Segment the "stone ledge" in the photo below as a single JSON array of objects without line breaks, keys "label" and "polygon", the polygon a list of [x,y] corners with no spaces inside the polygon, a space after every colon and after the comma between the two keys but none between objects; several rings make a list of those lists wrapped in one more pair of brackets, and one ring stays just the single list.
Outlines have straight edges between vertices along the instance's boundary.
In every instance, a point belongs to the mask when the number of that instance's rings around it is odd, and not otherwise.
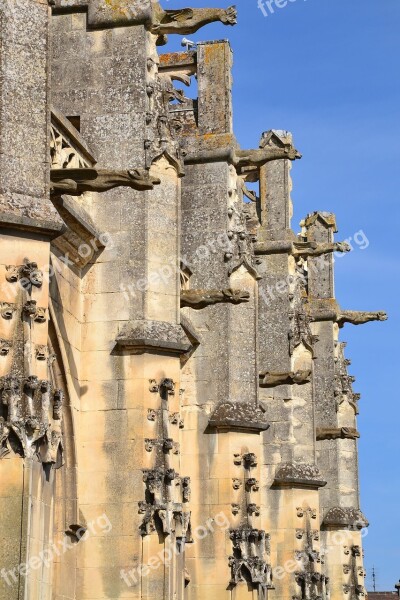
[{"label": "stone ledge", "polygon": [[62,221],[57,219],[51,220],[44,220],[16,214],[8,213],[1,211],[0,214],[0,223],[2,227],[9,229],[16,229],[38,234],[46,237],[50,239],[53,239],[61,235],[67,229]]},{"label": "stone ledge", "polygon": [[327,483],[327,482],[323,480],[319,470],[317,466],[305,463],[284,463],[279,466],[274,478],[274,486],[298,486],[316,488],[324,487]]},{"label": "stone ledge", "polygon": [[266,419],[265,415],[262,409],[254,403],[247,402],[245,403],[226,401],[219,404],[216,408],[211,416],[209,423],[210,427],[220,430],[234,430],[238,429],[248,432],[253,432],[258,433],[267,430],[270,426]]},{"label": "stone ledge", "polygon": [[140,353],[157,350],[163,352],[181,355],[186,353],[192,348],[192,344],[183,329],[181,325],[158,321],[151,321],[137,320],[125,324],[116,339],[119,346],[124,348],[133,350]]},{"label": "stone ledge", "polygon": [[364,515],[359,509],[342,507],[337,506],[328,510],[323,521],[323,527],[342,529],[348,528],[355,529],[362,529],[369,526],[369,522]]}]

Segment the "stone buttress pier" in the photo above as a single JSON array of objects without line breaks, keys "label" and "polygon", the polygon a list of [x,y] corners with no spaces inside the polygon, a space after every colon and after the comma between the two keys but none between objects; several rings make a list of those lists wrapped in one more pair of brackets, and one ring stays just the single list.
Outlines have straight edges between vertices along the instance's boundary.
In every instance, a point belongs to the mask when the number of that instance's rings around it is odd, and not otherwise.
[{"label": "stone buttress pier", "polygon": [[241,149],[234,135],[232,107],[232,50],[226,39],[189,44],[184,52],[168,53],[162,50],[170,35],[191,35],[209,23],[236,24],[236,7],[168,9],[155,0],[0,0],[0,510],[0,600],[267,600],[352,600],[365,596],[361,531],[369,524],[360,509],[357,457],[358,396],[339,334],[344,325],[386,320],[385,313],[342,310],[334,296],[334,252],[349,252],[347,244],[334,241],[336,222],[332,213],[314,212],[303,220],[298,235],[291,229],[291,165],[301,157],[289,132],[273,129],[263,132],[257,148]]}]

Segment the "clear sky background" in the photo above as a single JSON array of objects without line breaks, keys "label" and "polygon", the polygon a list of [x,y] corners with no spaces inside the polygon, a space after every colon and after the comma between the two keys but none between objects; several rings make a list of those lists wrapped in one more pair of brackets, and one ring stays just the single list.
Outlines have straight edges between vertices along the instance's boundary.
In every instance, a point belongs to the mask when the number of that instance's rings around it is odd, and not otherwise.
[{"label": "clear sky background", "polygon": [[[190,37],[194,41],[229,38],[234,52],[234,123],[236,136],[243,148],[257,147],[261,132],[270,129],[286,129],[293,133],[296,146],[303,154],[303,159],[295,163],[292,172],[294,187],[292,195],[295,209],[293,228],[298,232],[298,223],[307,213],[317,210],[335,212],[339,228],[337,240],[344,240],[362,230],[370,243],[363,251],[356,244],[354,251],[336,261],[336,295],[343,308],[358,310],[387,310],[390,321],[359,326],[346,325],[342,332],[342,341],[348,341],[347,357],[353,359],[349,372],[357,377],[354,390],[361,393],[359,427],[362,436],[359,444],[362,508],[371,523],[365,542],[365,564],[368,570],[367,587],[371,589],[371,569],[376,566],[378,590],[391,590],[400,577],[400,487],[399,466],[400,408],[398,383],[400,266],[399,258],[400,96],[400,0],[295,0],[265,17],[254,0],[236,0],[239,16],[236,27],[209,25]],[[220,0],[161,0],[165,8],[228,6]],[[171,43],[164,50],[180,48],[178,36],[170,36]]]}]

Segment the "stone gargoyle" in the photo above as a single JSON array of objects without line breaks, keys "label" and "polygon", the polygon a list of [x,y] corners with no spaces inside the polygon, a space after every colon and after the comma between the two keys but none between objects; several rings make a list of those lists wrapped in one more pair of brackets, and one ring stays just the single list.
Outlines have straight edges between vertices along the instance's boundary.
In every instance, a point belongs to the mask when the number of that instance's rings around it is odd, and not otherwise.
[{"label": "stone gargoyle", "polygon": [[316,438],[318,441],[325,440],[348,439],[354,440],[360,438],[360,434],[355,428],[345,427],[339,428],[316,428]]},{"label": "stone gargoyle", "polygon": [[256,242],[253,247],[255,254],[266,254],[264,255],[283,253],[285,252],[292,255],[297,259],[300,258],[316,257],[335,252],[344,253],[352,251],[350,245],[345,242],[324,243],[320,243],[313,241],[298,241],[294,242],[288,241],[268,241],[266,242]]},{"label": "stone gargoyle", "polygon": [[50,173],[51,185],[51,195],[56,196],[66,194],[72,196],[78,196],[85,192],[105,192],[120,186],[129,187],[133,189],[141,191],[150,190],[156,185],[160,183],[159,179],[151,176],[147,170],[143,169],[121,170],[114,170],[90,168],[68,168],[66,169],[51,169]]},{"label": "stone gargoyle", "polygon": [[339,313],[337,320],[339,327],[343,327],[344,323],[350,323],[354,325],[358,325],[363,324],[374,321],[386,321],[388,318],[387,313],[383,311],[373,312],[355,311],[344,310]]},{"label": "stone gargoyle", "polygon": [[280,373],[276,373],[268,372],[260,373],[260,387],[273,387],[281,385],[294,385],[292,384],[302,385],[311,382],[311,370],[299,370],[295,372]]},{"label": "stone gargoyle", "polygon": [[293,161],[297,159],[301,159],[302,155],[296,150],[292,144],[288,143],[281,146],[267,145],[262,148],[246,150],[235,150],[235,165],[240,168],[247,167],[260,167],[271,161],[283,159],[288,159]]},{"label": "stone gargoyle", "polygon": [[304,258],[311,257],[318,257],[330,253],[335,252],[346,253],[351,251],[351,247],[348,243],[344,242],[323,243],[311,242],[293,242],[293,248],[292,255],[297,258],[304,257]]},{"label": "stone gargoyle", "polygon": [[246,291],[228,288],[229,289],[217,290],[204,290],[200,289],[186,290],[181,290],[181,308],[188,307],[195,309],[201,309],[211,305],[222,303],[238,304],[248,302],[250,298],[250,294]]},{"label": "stone gargoyle", "polygon": [[220,22],[226,25],[235,25],[237,21],[237,11],[235,6],[231,6],[227,9],[215,8],[202,8],[196,9],[190,8],[186,8],[174,10],[164,10],[160,5],[158,1],[152,1],[152,18],[153,22],[151,28],[152,33],[161,35],[170,34],[177,34],[186,35],[194,33],[202,27],[213,22]]}]

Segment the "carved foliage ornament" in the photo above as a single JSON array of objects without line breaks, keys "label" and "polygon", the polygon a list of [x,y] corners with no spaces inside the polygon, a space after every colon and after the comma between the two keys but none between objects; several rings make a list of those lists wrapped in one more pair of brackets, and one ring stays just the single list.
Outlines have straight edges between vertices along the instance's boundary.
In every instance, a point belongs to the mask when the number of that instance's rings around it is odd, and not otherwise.
[{"label": "carved foliage ornament", "polygon": [[[0,435],[1,441],[0,456],[4,456],[12,449],[27,458],[37,457],[43,463],[56,463],[59,449],[61,445],[61,431],[63,394],[61,390],[53,390],[51,384],[46,380],[41,381],[35,376],[23,378],[11,375],[0,378],[0,387],[1,403],[3,407],[3,415],[0,422]],[[10,437],[11,432],[15,436],[12,441]],[[15,446],[15,438],[18,442]]]},{"label": "carved foliage ornament", "polygon": [[348,402],[353,409],[356,415],[358,414],[358,405],[359,395],[354,393],[352,385],[356,379],[348,374],[348,367],[351,363],[344,357],[344,350],[346,346],[346,342],[335,342],[335,384],[334,393],[336,400],[336,410],[338,411],[340,407],[344,402]]},{"label": "carved foliage ornament", "polygon": [[11,283],[14,283],[19,281],[23,288],[28,289],[35,287],[40,288],[43,283],[43,273],[40,271],[36,262],[32,262],[26,261],[23,265],[17,266],[6,266],[6,280]]},{"label": "carved foliage ornament", "polygon": [[265,531],[252,528],[248,526],[244,526],[230,531],[230,538],[232,542],[233,549],[233,553],[229,558],[229,565],[231,569],[231,585],[236,585],[241,582],[250,579],[253,585],[265,588],[272,587],[272,571],[270,563],[270,536]]}]

